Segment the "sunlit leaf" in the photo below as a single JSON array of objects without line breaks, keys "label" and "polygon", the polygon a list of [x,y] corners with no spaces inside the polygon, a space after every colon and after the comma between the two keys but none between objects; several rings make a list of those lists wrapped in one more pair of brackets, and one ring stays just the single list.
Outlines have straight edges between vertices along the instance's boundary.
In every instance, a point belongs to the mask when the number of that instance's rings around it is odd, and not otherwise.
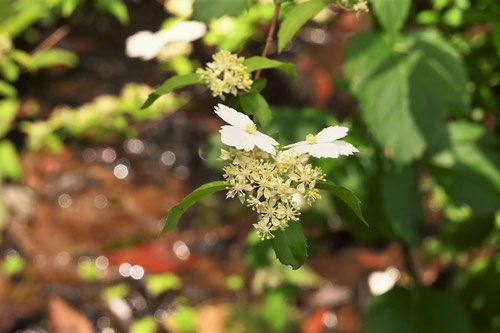
[{"label": "sunlit leaf", "polygon": [[15,117],[18,110],[19,102],[15,99],[5,99],[0,101],[0,137],[3,137],[10,128],[11,124]]},{"label": "sunlit leaf", "polygon": [[0,174],[4,177],[15,181],[19,181],[22,177],[22,169],[18,154],[16,149],[12,142],[8,140],[2,140],[0,143]]},{"label": "sunlit leaf", "polygon": [[232,185],[222,181],[216,181],[202,185],[198,188],[185,197],[182,201],[171,208],[167,217],[165,225],[161,232],[162,234],[172,230],[172,229],[176,227],[180,218],[190,206],[191,206],[203,197],[216,192],[225,190]]},{"label": "sunlit leaf", "polygon": [[312,0],[298,4],[295,8],[288,12],[280,26],[278,34],[278,49],[281,53],[285,47],[288,43],[302,26],[309,20],[318,14],[321,10],[327,6],[328,2],[323,0]]},{"label": "sunlit leaf", "polygon": [[70,67],[74,67],[78,62],[78,58],[73,52],[61,49],[55,48],[50,49],[41,51],[34,54],[31,64],[31,68],[37,69],[59,65]]},{"label": "sunlit leaf", "polygon": [[190,74],[182,75],[175,76],[167,80],[159,87],[155,91],[149,95],[147,99],[141,108],[144,109],[148,107],[154,103],[161,96],[169,93],[176,89],[195,84],[200,83],[199,77],[195,72]]},{"label": "sunlit leaf", "polygon": [[275,68],[280,69],[284,71],[294,80],[296,79],[296,72],[295,65],[291,63],[284,62],[259,56],[255,56],[250,58],[245,59],[244,64],[248,69],[251,72],[258,70],[265,69]]},{"label": "sunlit leaf", "polygon": [[370,0],[375,14],[377,17],[380,23],[386,31],[393,33],[399,31],[402,27],[408,15],[411,4],[411,0]]}]

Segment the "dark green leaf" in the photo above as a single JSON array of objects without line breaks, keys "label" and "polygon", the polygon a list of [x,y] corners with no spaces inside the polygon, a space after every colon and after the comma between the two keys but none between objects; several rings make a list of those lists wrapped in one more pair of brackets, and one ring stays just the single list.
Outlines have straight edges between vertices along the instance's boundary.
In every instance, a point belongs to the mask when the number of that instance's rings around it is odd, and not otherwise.
[{"label": "dark green leaf", "polygon": [[344,187],[337,185],[330,181],[320,181],[316,183],[316,188],[320,189],[327,190],[344,202],[358,217],[361,220],[367,225],[368,225],[362,214],[361,206],[361,202],[351,191]]},{"label": "dark green leaf", "polygon": [[216,192],[225,190],[229,187],[231,187],[231,185],[223,181],[215,181],[203,185],[198,188],[185,197],[182,201],[171,208],[166,219],[166,222],[161,234],[165,233],[171,230],[176,227],[180,218],[190,206],[191,206],[203,197]]},{"label": "dark green leaf", "polygon": [[159,87],[152,93],[150,94],[141,109],[145,109],[154,103],[161,96],[171,92],[176,89],[195,84],[200,83],[199,77],[195,72],[190,74],[175,76],[167,80]]},{"label": "dark green leaf", "polygon": [[195,0],[193,6],[193,10],[192,19],[198,21],[209,22],[213,19],[218,18],[224,16],[236,16],[241,13],[245,9],[246,5],[246,0]]},{"label": "dark green leaf", "polygon": [[458,109],[463,111],[468,108],[469,99],[466,87],[467,79],[460,57],[447,42],[434,33],[416,33],[406,38],[396,46],[393,46],[380,35],[372,33],[363,34],[353,38],[349,44],[347,52],[346,71],[352,80],[352,90],[359,99],[363,118],[376,140],[384,149],[387,156],[400,163],[407,163],[422,156],[427,146],[434,143],[440,132],[444,131],[446,115],[448,111]]},{"label": "dark green leaf", "polygon": [[259,56],[255,56],[250,58],[245,59],[244,64],[248,69],[251,72],[262,69],[276,68],[285,71],[295,82],[296,78],[296,72],[295,65],[291,63],[282,62],[277,60],[267,58]]},{"label": "dark green leaf", "polygon": [[254,92],[259,93],[265,88],[267,84],[267,80],[264,78],[259,78],[255,80],[254,81],[252,85],[251,90],[250,92]]},{"label": "dark green leaf", "polygon": [[417,244],[419,228],[422,222],[423,216],[421,205],[421,199],[418,193],[418,182],[416,173],[413,167],[409,166],[398,168],[394,168],[389,172],[385,172],[382,178],[381,191],[385,213],[392,227],[394,234],[400,239],[411,245]]},{"label": "dark green leaf", "polygon": [[489,262],[485,257],[478,259],[469,266],[468,269],[460,274],[457,279],[458,295],[465,305],[471,318],[475,332],[482,333],[498,333],[500,329],[499,311],[500,307],[500,282],[500,258],[497,254]]},{"label": "dark green leaf", "polygon": [[393,33],[399,31],[402,27],[408,15],[411,3],[411,0],[370,0],[375,14],[383,28],[387,31]]},{"label": "dark green leaf", "polygon": [[290,265],[293,269],[297,269],[303,265],[307,254],[307,242],[301,226],[300,222],[296,221],[290,221],[289,226],[284,230],[277,230],[273,232],[275,236],[272,240],[272,246],[280,262],[285,265]]},{"label": "dark green leaf", "polygon": [[462,333],[471,333],[472,329],[467,314],[460,303],[452,296],[436,290],[428,289],[418,289],[408,290],[400,287],[396,287],[384,295],[374,297],[369,304],[365,316],[365,333],[441,333],[445,332]]},{"label": "dark green leaf", "polygon": [[322,9],[326,7],[328,3],[323,0],[312,0],[305,2],[301,3],[288,12],[280,26],[278,34],[278,51],[281,53],[285,47],[297,32],[307,21],[311,19],[319,13]]},{"label": "dark green leaf", "polygon": [[265,128],[268,126],[272,118],[272,113],[270,108],[267,102],[261,94],[253,92],[251,92],[245,95],[240,95],[239,98],[241,105],[243,109],[246,114],[254,116],[262,127]]},{"label": "dark green leaf", "polygon": [[18,181],[22,178],[22,169],[16,149],[12,142],[7,140],[2,140],[4,141],[0,141],[0,174],[4,177],[11,180]]}]

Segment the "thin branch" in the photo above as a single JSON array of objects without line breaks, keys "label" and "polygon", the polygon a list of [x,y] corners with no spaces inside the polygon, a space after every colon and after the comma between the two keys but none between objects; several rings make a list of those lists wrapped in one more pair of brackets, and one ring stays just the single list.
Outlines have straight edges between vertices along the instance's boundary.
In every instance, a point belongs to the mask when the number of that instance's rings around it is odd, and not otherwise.
[{"label": "thin branch", "polygon": [[[277,23],[279,15],[281,4],[277,4],[276,3],[273,17],[268,33],[264,49],[262,53],[262,57],[266,57],[269,51],[273,38],[274,33]],[[262,70],[258,70],[255,75],[255,79],[259,79]]]},{"label": "thin branch", "polygon": [[69,33],[69,28],[66,26],[62,26],[54,31],[44,40],[34,49],[32,53],[34,54],[41,51],[48,49],[54,46],[61,40]]}]

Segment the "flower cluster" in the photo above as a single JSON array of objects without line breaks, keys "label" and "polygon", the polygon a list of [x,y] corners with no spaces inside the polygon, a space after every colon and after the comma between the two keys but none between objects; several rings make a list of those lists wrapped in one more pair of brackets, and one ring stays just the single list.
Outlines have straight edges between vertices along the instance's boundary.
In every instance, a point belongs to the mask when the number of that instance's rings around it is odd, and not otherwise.
[{"label": "flower cluster", "polygon": [[199,68],[196,72],[200,77],[201,80],[207,83],[214,97],[220,96],[224,100],[224,94],[232,94],[236,96],[239,91],[249,91],[253,82],[247,67],[243,64],[244,58],[236,55],[224,50],[221,50],[213,55],[213,60],[215,61],[206,64],[206,69]]},{"label": "flower cluster", "polygon": [[358,150],[350,144],[337,139],[347,136],[348,128],[336,126],[325,128],[316,135],[310,134],[304,140],[288,146],[282,151],[275,149],[279,144],[276,140],[258,131],[254,122],[246,115],[219,103],[215,110],[216,114],[230,125],[221,126],[221,141],[229,146],[234,147],[227,150],[222,150],[220,159],[228,163],[224,168],[224,178],[229,184],[227,198],[237,197],[240,201],[258,213],[260,218],[254,226],[257,230],[260,239],[269,239],[274,237],[273,231],[285,229],[290,221],[297,221],[300,214],[300,208],[297,201],[297,197],[303,197],[309,205],[321,198],[317,189],[315,188],[317,181],[324,180],[325,176],[319,167],[313,167],[308,161],[310,156],[336,158],[340,155],[351,155]]},{"label": "flower cluster", "polygon": [[294,150],[277,158],[257,147],[248,152],[231,148],[221,152],[221,160],[229,162],[224,168],[224,179],[233,186],[228,187],[227,198],[237,197],[241,203],[246,205],[259,214],[260,220],[254,225],[261,239],[269,239],[274,237],[272,232],[279,229],[284,230],[290,221],[297,221],[300,214],[300,209],[296,196],[303,196],[309,205],[321,197],[315,187],[316,182],[325,178],[321,169],[308,163],[309,156],[300,154]]},{"label": "flower cluster", "polygon": [[340,4],[337,0],[337,2],[341,8],[348,10],[353,10],[358,12],[369,12],[369,9],[367,0],[356,0],[355,2],[348,0],[340,0]]}]

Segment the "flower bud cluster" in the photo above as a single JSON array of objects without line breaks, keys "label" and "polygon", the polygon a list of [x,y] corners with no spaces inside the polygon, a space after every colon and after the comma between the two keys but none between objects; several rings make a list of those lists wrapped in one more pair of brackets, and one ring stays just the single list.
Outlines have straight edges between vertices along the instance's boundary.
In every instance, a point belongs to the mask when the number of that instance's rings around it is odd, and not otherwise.
[{"label": "flower bud cluster", "polygon": [[257,148],[247,152],[231,148],[221,151],[220,159],[228,163],[224,168],[224,179],[233,186],[228,187],[227,198],[237,197],[241,202],[259,214],[259,221],[254,225],[261,239],[270,239],[274,237],[273,232],[279,229],[284,230],[290,221],[298,221],[300,213],[300,208],[296,199],[299,195],[304,197],[309,205],[321,198],[315,186],[317,181],[325,179],[325,175],[319,167],[314,167],[308,163],[309,154],[300,154],[293,149],[280,154],[276,157]]},{"label": "flower bud cluster", "polygon": [[250,76],[250,73],[247,67],[243,64],[244,58],[231,53],[225,50],[221,50],[213,55],[213,62],[207,63],[206,68],[205,69],[199,68],[196,72],[200,77],[203,82],[207,83],[214,97],[220,96],[224,100],[224,94],[232,94],[236,96],[239,90],[245,92],[249,91],[253,82]]}]

